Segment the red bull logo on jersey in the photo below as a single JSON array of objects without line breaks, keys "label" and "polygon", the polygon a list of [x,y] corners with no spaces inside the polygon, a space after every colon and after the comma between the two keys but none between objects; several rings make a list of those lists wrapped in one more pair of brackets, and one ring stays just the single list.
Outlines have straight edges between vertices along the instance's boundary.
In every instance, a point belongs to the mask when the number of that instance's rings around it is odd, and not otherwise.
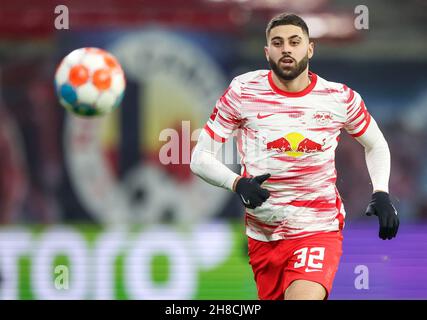
[{"label": "red bull logo on jersey", "polygon": [[267,143],[267,150],[277,150],[278,152],[282,152],[290,156],[295,157],[299,157],[307,153],[311,153],[325,151],[322,149],[323,145],[313,141],[310,139],[305,137],[301,134],[296,132],[291,132],[283,137]]}]

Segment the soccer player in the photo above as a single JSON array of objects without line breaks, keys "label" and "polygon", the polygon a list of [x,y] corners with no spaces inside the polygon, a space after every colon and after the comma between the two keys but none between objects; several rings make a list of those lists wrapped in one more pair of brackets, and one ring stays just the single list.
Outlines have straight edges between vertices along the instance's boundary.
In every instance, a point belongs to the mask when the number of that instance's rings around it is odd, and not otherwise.
[{"label": "soccer player", "polygon": [[[343,84],[327,81],[309,70],[309,59],[313,57],[314,45],[310,40],[308,26],[299,16],[292,14],[281,14],[271,19],[266,29],[267,44],[263,50],[272,70],[257,70],[236,77],[216,104],[210,117],[199,138],[192,155],[191,170],[210,184],[228,189],[237,193],[246,208],[245,216],[249,261],[254,273],[259,299],[328,299],[342,252],[342,230],[344,226],[345,210],[336,187],[336,173],[334,157],[341,128],[345,130],[364,146],[367,166],[373,187],[372,199],[365,214],[378,216],[380,239],[391,239],[396,236],[399,224],[398,216],[388,194],[388,184],[390,172],[390,154],[388,145],[377,124],[368,111],[360,94]],[[241,176],[234,173],[215,157],[222,145],[236,130],[242,167]]]}]

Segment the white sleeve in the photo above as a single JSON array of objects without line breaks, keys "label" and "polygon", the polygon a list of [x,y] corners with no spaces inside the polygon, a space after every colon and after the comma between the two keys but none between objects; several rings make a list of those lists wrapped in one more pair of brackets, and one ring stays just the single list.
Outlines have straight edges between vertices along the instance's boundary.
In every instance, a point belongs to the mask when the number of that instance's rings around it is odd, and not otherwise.
[{"label": "white sleeve", "polygon": [[375,120],[371,116],[371,120],[369,125],[365,132],[360,136],[355,138],[358,142],[364,146],[365,150],[365,156],[366,162],[373,187],[373,191],[382,191],[389,192],[388,186],[389,182],[391,162],[389,147]]},{"label": "white sleeve", "polygon": [[197,143],[192,154],[190,166],[192,172],[210,184],[227,189],[232,190],[233,184],[238,175],[232,171],[220,161],[216,159],[216,155],[221,148],[223,143],[216,141],[210,137],[206,130],[202,130]]}]

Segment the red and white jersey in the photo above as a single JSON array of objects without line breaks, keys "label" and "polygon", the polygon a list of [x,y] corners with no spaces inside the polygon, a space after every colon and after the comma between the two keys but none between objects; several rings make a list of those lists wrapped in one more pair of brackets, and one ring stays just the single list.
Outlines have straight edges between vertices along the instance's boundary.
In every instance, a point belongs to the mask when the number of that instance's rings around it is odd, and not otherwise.
[{"label": "red and white jersey", "polygon": [[330,82],[309,71],[311,82],[305,90],[296,93],[284,92],[274,84],[270,70],[259,70],[244,74],[234,78],[227,90],[217,102],[205,129],[214,140],[224,142],[235,132],[237,137],[237,148],[241,157],[242,175],[247,177],[270,173],[271,177],[262,186],[270,191],[270,198],[259,207],[246,210],[246,232],[249,237],[263,241],[296,238],[306,236],[313,233],[340,230],[344,224],[345,211],[336,187],[335,151],[339,135],[342,128],[355,137],[362,135],[368,127],[371,118],[359,94],[341,83]]}]

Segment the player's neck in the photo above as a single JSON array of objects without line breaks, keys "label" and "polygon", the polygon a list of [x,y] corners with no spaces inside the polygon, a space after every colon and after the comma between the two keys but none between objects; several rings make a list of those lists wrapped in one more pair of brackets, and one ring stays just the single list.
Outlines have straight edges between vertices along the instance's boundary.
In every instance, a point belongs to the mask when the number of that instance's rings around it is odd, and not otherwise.
[{"label": "player's neck", "polygon": [[298,92],[302,91],[309,86],[309,85],[311,81],[310,76],[309,78],[308,68],[302,72],[299,76],[292,80],[286,80],[280,79],[273,71],[272,73],[272,77],[275,84],[278,88],[284,91],[289,92]]}]

